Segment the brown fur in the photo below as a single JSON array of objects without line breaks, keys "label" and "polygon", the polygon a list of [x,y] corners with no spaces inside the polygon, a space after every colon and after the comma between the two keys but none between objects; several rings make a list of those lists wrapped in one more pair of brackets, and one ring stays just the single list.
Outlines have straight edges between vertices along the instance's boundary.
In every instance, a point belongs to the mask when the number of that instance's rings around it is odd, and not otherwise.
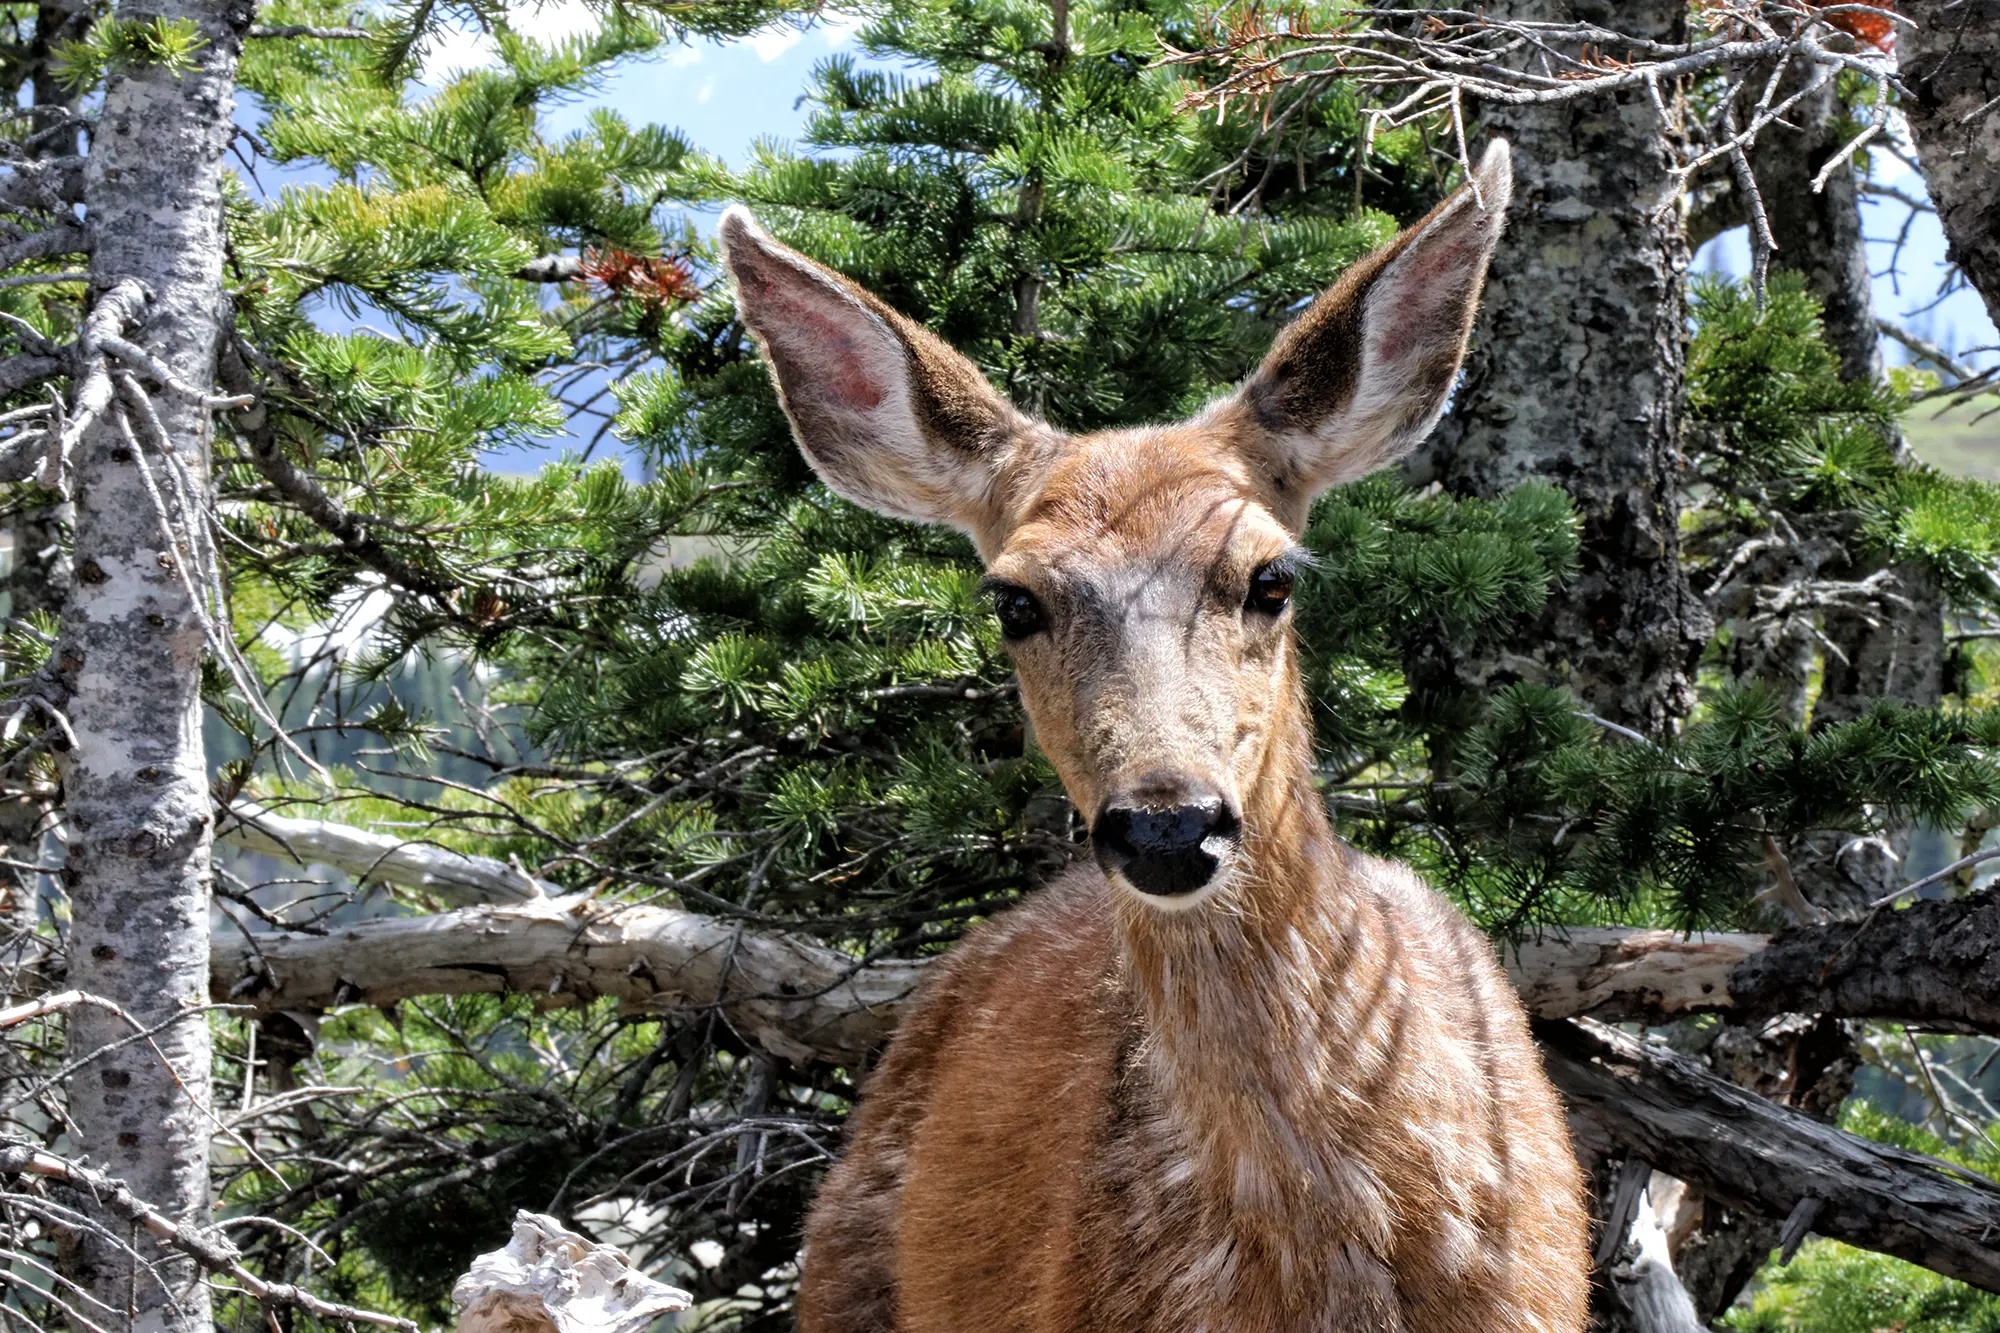
[{"label": "brown fur", "polygon": [[[1588,1276],[1579,1173],[1519,1004],[1482,937],[1406,868],[1358,854],[1337,841],[1311,777],[1311,747],[1290,620],[1244,607],[1252,571],[1291,548],[1314,488],[1407,445],[1435,416],[1457,367],[1506,189],[1505,154],[1482,169],[1488,209],[1454,199],[1303,316],[1242,393],[1185,425],[1066,439],[1018,416],[947,443],[929,439],[937,414],[897,408],[895,394],[939,400],[945,388],[902,381],[942,374],[964,402],[968,367],[935,371],[936,348],[730,214],[722,226],[733,269],[776,277],[743,286],[742,310],[773,360],[802,442],[833,485],[973,533],[995,577],[1033,592],[1049,627],[1012,647],[1035,733],[1080,810],[1159,780],[1201,782],[1240,812],[1243,840],[1202,893],[1170,904],[1082,867],[975,931],[929,976],[863,1098],[844,1159],[828,1177],[810,1218],[798,1306],[801,1333],[1363,1333],[1581,1329]],[[797,403],[816,394],[874,403],[842,419],[847,455],[876,433],[866,461],[836,460]],[[866,372],[826,387],[816,377],[841,364]]]}]

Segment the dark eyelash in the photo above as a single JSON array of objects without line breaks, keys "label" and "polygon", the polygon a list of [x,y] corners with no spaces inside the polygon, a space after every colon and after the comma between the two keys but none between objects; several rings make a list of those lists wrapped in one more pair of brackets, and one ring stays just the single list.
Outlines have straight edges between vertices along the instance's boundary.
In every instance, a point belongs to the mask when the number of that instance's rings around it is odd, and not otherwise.
[{"label": "dark eyelash", "polygon": [[1320,563],[1314,553],[1302,547],[1292,547],[1259,567],[1282,577],[1298,579]]}]

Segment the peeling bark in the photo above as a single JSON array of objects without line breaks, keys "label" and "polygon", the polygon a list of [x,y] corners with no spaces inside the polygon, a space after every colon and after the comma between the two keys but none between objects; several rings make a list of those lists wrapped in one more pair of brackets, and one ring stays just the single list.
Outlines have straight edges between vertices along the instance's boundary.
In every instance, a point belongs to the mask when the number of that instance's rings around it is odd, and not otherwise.
[{"label": "peeling bark", "polygon": [[1548,1019],[1591,1015],[1609,1020],[1663,1021],[1673,1016],[1724,1008],[1731,1004],[1731,977],[1744,960],[1764,948],[1770,937],[1754,934],[1713,934],[1691,937],[1668,931],[1615,928],[1580,928],[1521,944],[1504,952],[1503,962],[1530,1012]]},{"label": "peeling bark", "polygon": [[[1642,90],[1568,104],[1483,110],[1484,129],[1512,140],[1516,176],[1508,227],[1495,254],[1471,353],[1453,407],[1410,476],[1439,482],[1455,493],[1491,497],[1530,477],[1558,483],[1573,497],[1583,520],[1581,572],[1493,661],[1456,661],[1442,644],[1410,662],[1412,687],[1423,693],[1481,689],[1529,674],[1569,682],[1593,713],[1656,734],[1691,708],[1690,664],[1710,636],[1706,614],[1690,593],[1678,557],[1678,442],[1683,402],[1686,243],[1679,209],[1671,206],[1661,123]],[[1501,8],[1510,19],[1588,19],[1646,38],[1676,41],[1685,30],[1687,6],[1674,0],[1618,4],[1515,0]]]},{"label": "peeling bark", "polygon": [[[181,1227],[209,1225],[210,1039],[206,1013],[211,822],[198,690],[204,638],[200,615],[175,566],[189,556],[168,544],[129,442],[111,414],[102,412],[75,445],[76,577],[66,602],[52,669],[75,743],[59,755],[70,843],[64,878],[71,901],[69,984],[120,1005],[154,1035],[100,1055],[68,1080],[79,1153]],[[230,135],[236,59],[253,10],[249,0],[153,0],[119,6],[114,16],[125,21],[190,20],[204,39],[184,70],[134,63],[111,72],[86,169],[85,211],[96,240],[90,267],[93,296],[101,308],[111,293],[144,292],[143,319],[129,334],[187,385],[211,385],[224,326],[222,160]],[[210,1297],[191,1260],[162,1254],[151,1275],[133,1275],[129,1257],[110,1245],[81,1235],[63,1256],[71,1274],[121,1329],[208,1331]],[[156,406],[169,443],[199,488],[207,486],[209,422],[201,405],[163,394]],[[88,1006],[71,1014],[67,1043],[73,1059],[131,1035],[123,1019]]]},{"label": "peeling bark", "polygon": [[1905,0],[1899,11],[1919,25],[1916,31],[1902,31],[1898,40],[1901,77],[1912,94],[1902,102],[1926,181],[1949,245],[1948,254],[1983,298],[1990,317],[2000,326],[2000,0]]}]

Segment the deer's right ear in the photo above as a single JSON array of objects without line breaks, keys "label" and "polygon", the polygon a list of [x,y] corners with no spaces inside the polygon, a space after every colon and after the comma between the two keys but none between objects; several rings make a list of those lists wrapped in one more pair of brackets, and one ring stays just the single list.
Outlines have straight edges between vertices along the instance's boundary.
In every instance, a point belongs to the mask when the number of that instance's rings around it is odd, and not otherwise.
[{"label": "deer's right ear", "polygon": [[764,352],[798,441],[818,475],[837,493],[863,506],[901,517],[956,526],[980,540],[1051,449],[1054,432],[1022,415],[995,392],[975,366],[935,336],[849,281],[774,240],[739,206],[726,211],[720,223],[724,262],[736,284],[739,313]]}]

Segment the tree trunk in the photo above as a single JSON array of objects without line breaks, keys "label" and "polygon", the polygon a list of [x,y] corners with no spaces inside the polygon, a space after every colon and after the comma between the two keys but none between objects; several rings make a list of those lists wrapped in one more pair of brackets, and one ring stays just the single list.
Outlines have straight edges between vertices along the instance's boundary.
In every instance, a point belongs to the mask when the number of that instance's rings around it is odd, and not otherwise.
[{"label": "tree trunk", "polygon": [[[4,521],[12,543],[5,576],[0,581],[6,616],[24,620],[32,614],[57,615],[69,591],[70,563],[67,542],[74,509],[64,502],[25,506]],[[32,773],[0,775],[0,856],[32,865],[42,863],[40,848],[50,811],[50,795],[46,781],[38,781]],[[36,872],[10,867],[5,872],[15,885],[14,901],[32,905],[40,888],[41,878]]]},{"label": "tree trunk", "polygon": [[[171,488],[169,461],[150,443],[138,452],[115,410],[101,412],[74,446],[76,571],[53,664],[75,743],[61,758],[70,855],[65,875],[73,913],[68,976],[75,987],[117,1004],[152,1036],[100,1054],[69,1080],[79,1152],[180,1226],[208,1226],[211,1050],[207,1003],[211,823],[199,690],[204,634],[201,613],[182,576],[194,555],[165,536],[157,491]],[[186,386],[209,387],[224,333],[222,159],[231,135],[236,60],[253,12],[252,0],[152,0],[120,6],[118,22],[192,21],[203,40],[185,65],[131,64],[111,71],[88,163],[85,209],[98,241],[91,265],[94,319],[110,324],[117,304],[138,317],[123,330]],[[189,1261],[142,1241],[154,1272],[137,1274],[120,1248],[85,1234],[66,1248],[70,1273],[122,1329],[209,1330],[209,1295]],[[181,395],[163,392],[153,400],[167,441],[194,484],[196,504],[207,503],[209,423],[205,408]],[[72,1059],[131,1035],[127,1020],[82,1006],[69,1022]]]},{"label": "tree trunk", "polygon": [[[1691,708],[1690,664],[1710,635],[1707,617],[1689,591],[1678,560],[1678,441],[1683,403],[1686,243],[1679,210],[1669,205],[1662,124],[1644,91],[1563,105],[1486,109],[1484,129],[1514,143],[1516,182],[1508,228],[1495,255],[1471,354],[1451,412],[1410,474],[1462,494],[1493,496],[1530,477],[1553,481],[1568,490],[1583,517],[1581,572],[1494,662],[1454,661],[1442,646],[1410,662],[1413,688],[1421,694],[1481,689],[1528,673],[1568,682],[1593,713],[1651,733],[1664,730]],[[1511,18],[1596,21],[1644,37],[1676,41],[1684,31],[1687,7],[1677,0],[1619,4],[1517,0],[1502,9]]]},{"label": "tree trunk", "polygon": [[1899,11],[1919,25],[1916,31],[1901,30],[1898,41],[1901,76],[1911,94],[1902,104],[1929,189],[1949,245],[1949,255],[1984,299],[1989,316],[2000,326],[2000,0],[1905,0]]}]

